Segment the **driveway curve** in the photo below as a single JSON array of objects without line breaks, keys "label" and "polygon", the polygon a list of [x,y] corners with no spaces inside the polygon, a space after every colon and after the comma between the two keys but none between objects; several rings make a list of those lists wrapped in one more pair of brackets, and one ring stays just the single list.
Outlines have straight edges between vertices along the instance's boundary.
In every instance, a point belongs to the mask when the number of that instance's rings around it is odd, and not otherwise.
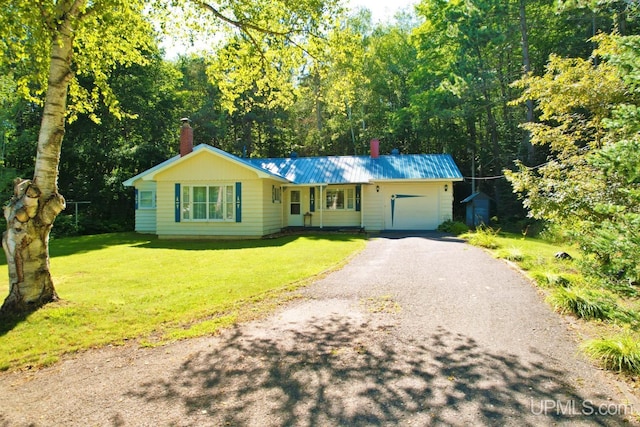
[{"label": "driveway curve", "polygon": [[366,248],[346,265],[298,292],[303,295],[269,317],[225,331],[219,336],[190,340],[152,349],[129,346],[91,351],[36,372],[7,373],[0,375],[0,426],[28,425],[237,426],[356,426],[385,425],[452,426],[611,426],[635,424],[640,407],[627,386],[581,357],[571,322],[551,311],[533,285],[505,263],[457,239],[434,233],[419,235],[383,235],[371,239]]}]

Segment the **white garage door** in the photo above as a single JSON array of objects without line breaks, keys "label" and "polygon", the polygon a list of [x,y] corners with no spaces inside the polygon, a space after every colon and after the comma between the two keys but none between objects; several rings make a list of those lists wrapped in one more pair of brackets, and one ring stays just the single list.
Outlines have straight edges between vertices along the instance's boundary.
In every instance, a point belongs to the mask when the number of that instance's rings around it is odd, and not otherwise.
[{"label": "white garage door", "polygon": [[439,204],[437,186],[432,184],[412,184],[408,185],[384,185],[385,209],[385,228],[389,230],[435,230],[441,222],[439,216]]}]

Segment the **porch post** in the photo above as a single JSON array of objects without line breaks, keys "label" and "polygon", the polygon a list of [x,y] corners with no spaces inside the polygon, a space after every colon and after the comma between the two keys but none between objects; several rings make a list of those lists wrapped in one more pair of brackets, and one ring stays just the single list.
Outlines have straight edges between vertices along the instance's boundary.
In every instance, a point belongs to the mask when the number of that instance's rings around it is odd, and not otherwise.
[{"label": "porch post", "polygon": [[364,229],[364,207],[363,200],[364,190],[361,185],[360,198],[360,207],[361,225],[361,229]]},{"label": "porch post", "polygon": [[324,207],[325,203],[323,193],[323,185],[320,185],[320,200],[319,198],[320,204],[320,229],[324,228],[323,227],[323,215]]},{"label": "porch post", "polygon": [[286,197],[286,191],[287,187],[285,186],[281,186],[281,229],[285,228],[285,224],[287,216],[286,213],[286,209],[288,209],[288,205]]}]

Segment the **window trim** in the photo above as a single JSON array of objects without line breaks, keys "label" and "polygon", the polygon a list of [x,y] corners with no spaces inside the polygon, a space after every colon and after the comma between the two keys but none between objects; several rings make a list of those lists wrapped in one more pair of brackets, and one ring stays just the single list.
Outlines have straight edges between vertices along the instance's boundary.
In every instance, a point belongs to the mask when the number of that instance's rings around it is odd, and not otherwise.
[{"label": "window trim", "polygon": [[[337,186],[335,187],[327,187],[324,192],[324,197],[323,210],[328,211],[338,212],[345,211],[356,211],[356,191],[355,186]],[[328,206],[328,199],[329,193],[334,192],[338,192],[341,191],[344,193],[343,198],[343,208],[335,208]]]},{"label": "window trim", "polygon": [[[180,206],[180,220],[186,222],[212,222],[216,223],[227,222],[236,222],[236,184],[225,182],[224,183],[206,184],[182,184]],[[205,218],[192,218],[193,211],[193,192],[194,188],[200,188],[205,187],[206,200],[203,202],[197,202],[204,205],[205,209]],[[212,188],[218,188],[222,196],[221,206],[222,212],[222,218],[210,218],[210,207],[212,203],[209,199]],[[185,211],[189,215],[185,217]],[[189,194],[184,194],[186,190]]]},{"label": "window trim", "polygon": [[[138,198],[137,203],[138,209],[148,210],[151,209],[156,209],[156,192],[153,190],[138,190],[137,194]],[[151,206],[143,206],[142,201],[143,199],[142,194],[144,193],[150,193],[150,196]]]}]

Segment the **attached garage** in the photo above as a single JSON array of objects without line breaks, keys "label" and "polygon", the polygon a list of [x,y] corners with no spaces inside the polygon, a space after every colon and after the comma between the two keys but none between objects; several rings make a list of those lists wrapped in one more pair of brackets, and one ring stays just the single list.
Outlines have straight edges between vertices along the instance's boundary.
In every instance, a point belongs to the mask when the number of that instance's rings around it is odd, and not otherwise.
[{"label": "attached garage", "polygon": [[[448,184],[424,183],[382,184],[380,187],[384,201],[384,218],[386,230],[435,230],[445,219],[451,219],[451,196]],[[441,198],[446,198],[445,212],[442,209]]]}]

